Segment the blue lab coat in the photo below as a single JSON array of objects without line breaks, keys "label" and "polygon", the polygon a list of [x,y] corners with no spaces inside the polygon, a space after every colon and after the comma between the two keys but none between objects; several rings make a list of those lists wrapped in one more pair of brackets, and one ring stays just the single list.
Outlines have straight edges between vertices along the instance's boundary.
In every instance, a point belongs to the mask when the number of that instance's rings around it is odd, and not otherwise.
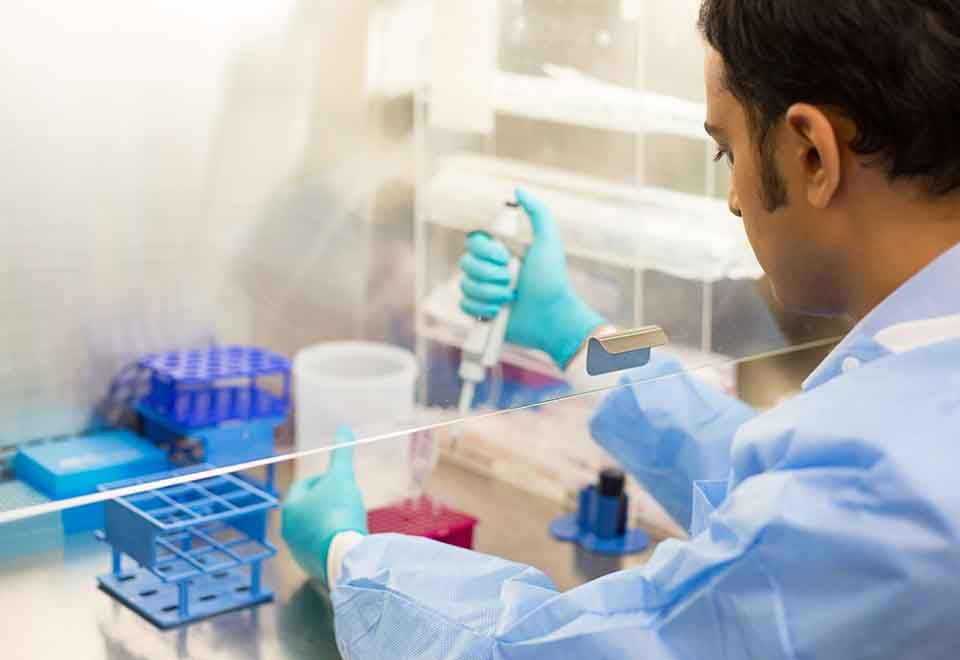
[{"label": "blue lab coat", "polygon": [[[645,566],[612,574],[561,594],[536,568],[420,539],[394,535],[370,535],[347,553],[332,595],[339,648],[345,658],[531,659],[574,658],[758,659],[959,658],[960,634],[954,629],[960,593],[960,294],[960,246],[928,266],[864,319],[804,384],[804,393],[761,415],[684,375],[614,389],[592,419],[592,434],[656,495],[678,519],[691,524],[691,540],[663,542]],[[649,376],[676,368],[660,359],[647,367]]]}]

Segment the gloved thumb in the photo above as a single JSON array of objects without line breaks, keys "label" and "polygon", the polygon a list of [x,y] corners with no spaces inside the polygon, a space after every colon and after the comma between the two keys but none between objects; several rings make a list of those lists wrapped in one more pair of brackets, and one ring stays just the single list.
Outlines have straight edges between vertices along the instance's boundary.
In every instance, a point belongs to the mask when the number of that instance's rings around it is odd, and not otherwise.
[{"label": "gloved thumb", "polygon": [[522,188],[517,188],[515,192],[516,200],[525,211],[530,220],[535,240],[541,240],[552,238],[556,235],[556,227],[550,209],[540,200]]},{"label": "gloved thumb", "polygon": [[338,447],[332,451],[328,471],[328,473],[339,474],[353,474],[353,456],[355,436],[349,428],[341,427],[336,434],[335,440],[337,445],[344,445]]}]

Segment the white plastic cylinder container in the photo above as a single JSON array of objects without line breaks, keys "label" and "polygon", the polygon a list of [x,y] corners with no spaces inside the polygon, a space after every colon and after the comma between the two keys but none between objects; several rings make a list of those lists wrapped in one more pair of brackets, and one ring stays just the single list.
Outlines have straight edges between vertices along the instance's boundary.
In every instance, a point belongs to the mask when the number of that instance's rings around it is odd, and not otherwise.
[{"label": "white plastic cylinder container", "polygon": [[[358,341],[322,343],[307,348],[296,354],[294,361],[297,448],[302,451],[334,444],[336,430],[341,426],[349,426],[359,438],[409,428],[413,425],[415,390],[419,369],[414,353],[391,345]],[[395,502],[409,495],[413,484],[413,468],[410,450],[411,436],[404,436],[355,446],[354,461],[358,480],[367,508],[374,508]],[[329,456],[325,453],[298,460],[297,476],[305,476],[325,469]]]}]

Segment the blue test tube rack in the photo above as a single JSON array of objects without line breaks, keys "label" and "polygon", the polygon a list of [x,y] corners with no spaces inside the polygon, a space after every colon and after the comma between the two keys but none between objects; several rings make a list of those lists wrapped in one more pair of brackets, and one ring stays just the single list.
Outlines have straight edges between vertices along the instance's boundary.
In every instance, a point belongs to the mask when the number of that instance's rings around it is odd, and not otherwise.
[{"label": "blue test tube rack", "polygon": [[[290,363],[288,359],[261,348],[242,346],[213,347],[170,352],[144,357],[137,364],[149,373],[149,391],[139,402],[140,408],[180,429],[195,430],[221,425],[228,422],[242,422],[287,416],[290,406]],[[276,379],[275,388],[268,388],[267,381]]]},{"label": "blue test tube rack", "polygon": [[[115,498],[106,502],[106,524],[100,538],[112,547],[112,571],[97,578],[100,588],[160,628],[167,629],[236,609],[249,607],[272,600],[274,594],[262,584],[262,563],[276,554],[276,548],[267,541],[268,513],[279,505],[275,496],[232,474],[225,474]],[[201,465],[157,475],[104,485],[102,491],[187,475],[213,466]],[[125,567],[125,556],[135,563],[134,567]]]},{"label": "blue test tube rack", "polygon": [[[139,370],[147,382],[146,393],[136,405],[146,437],[167,450],[173,463],[182,465],[201,462],[217,466],[233,465],[272,455],[275,429],[285,420],[291,405],[290,364],[289,359],[261,348],[244,346],[215,346],[147,356],[138,361]],[[269,466],[266,487],[274,490],[273,466]]]}]

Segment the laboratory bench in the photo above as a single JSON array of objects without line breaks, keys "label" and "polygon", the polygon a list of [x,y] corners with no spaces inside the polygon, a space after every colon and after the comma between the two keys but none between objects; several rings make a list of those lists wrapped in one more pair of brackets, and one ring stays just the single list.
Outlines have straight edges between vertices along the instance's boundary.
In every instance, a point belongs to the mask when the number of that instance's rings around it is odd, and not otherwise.
[{"label": "laboratory bench", "polygon": [[[96,577],[110,570],[110,549],[88,532],[68,535],[61,549],[0,561],[0,656],[18,660],[41,658],[82,658],[92,660],[130,660],[174,658],[231,659],[307,659],[338,658],[329,603],[315,591],[280,539],[280,512],[273,513],[270,522],[270,537],[279,554],[264,565],[264,584],[275,591],[274,601],[259,606],[235,611],[164,632],[98,589]],[[536,566],[548,574],[562,591],[600,576],[645,562],[653,549],[622,559],[589,554],[572,544],[556,542],[547,531],[550,521],[566,512],[561,504],[452,464],[441,462],[430,478],[428,490],[432,496],[478,518],[474,549]],[[281,487],[289,483],[294,469],[288,461],[277,466]]]}]

